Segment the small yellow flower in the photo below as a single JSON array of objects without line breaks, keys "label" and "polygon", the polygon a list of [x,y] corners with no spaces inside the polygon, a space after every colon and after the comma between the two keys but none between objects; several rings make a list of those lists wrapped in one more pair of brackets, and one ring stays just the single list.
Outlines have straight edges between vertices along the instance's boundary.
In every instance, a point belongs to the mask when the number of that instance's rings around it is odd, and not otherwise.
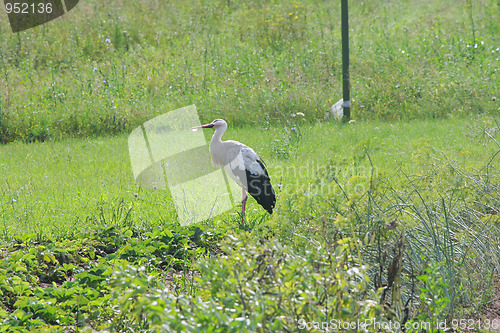
[{"label": "small yellow flower", "polygon": [[292,16],[293,14],[294,13],[289,13],[289,16]]},{"label": "small yellow flower", "polygon": [[294,19],[298,19],[298,16],[295,16]]}]

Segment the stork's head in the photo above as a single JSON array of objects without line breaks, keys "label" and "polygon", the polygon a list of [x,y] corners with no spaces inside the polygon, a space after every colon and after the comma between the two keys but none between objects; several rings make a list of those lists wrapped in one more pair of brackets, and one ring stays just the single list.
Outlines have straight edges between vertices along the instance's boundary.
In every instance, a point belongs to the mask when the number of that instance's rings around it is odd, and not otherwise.
[{"label": "stork's head", "polygon": [[213,128],[217,129],[221,127],[226,127],[227,129],[227,122],[222,119],[217,119],[212,122],[212,123],[195,127],[192,128],[192,130],[195,130],[201,128]]}]

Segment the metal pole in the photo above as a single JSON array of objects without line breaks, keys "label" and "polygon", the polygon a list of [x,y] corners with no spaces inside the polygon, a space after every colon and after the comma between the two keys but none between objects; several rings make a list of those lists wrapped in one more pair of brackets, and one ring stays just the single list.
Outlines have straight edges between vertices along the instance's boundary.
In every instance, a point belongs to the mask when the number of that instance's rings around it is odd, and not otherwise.
[{"label": "metal pole", "polygon": [[348,0],[341,0],[341,15],[342,37],[342,61],[343,97],[343,121],[349,121],[350,117],[350,109],[351,105],[350,96],[350,85],[349,62],[349,38],[348,15]]}]

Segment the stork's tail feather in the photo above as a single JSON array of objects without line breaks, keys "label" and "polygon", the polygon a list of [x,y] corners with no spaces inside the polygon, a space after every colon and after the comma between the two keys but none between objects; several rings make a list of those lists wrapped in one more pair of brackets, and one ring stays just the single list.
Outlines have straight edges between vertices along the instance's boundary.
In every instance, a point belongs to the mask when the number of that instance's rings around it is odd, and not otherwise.
[{"label": "stork's tail feather", "polygon": [[275,207],[276,199],[275,193],[270,181],[267,171],[261,161],[257,161],[261,165],[265,172],[264,174],[255,175],[247,171],[246,175],[247,177],[247,190],[250,195],[266,210],[271,214],[273,213],[273,208]]}]

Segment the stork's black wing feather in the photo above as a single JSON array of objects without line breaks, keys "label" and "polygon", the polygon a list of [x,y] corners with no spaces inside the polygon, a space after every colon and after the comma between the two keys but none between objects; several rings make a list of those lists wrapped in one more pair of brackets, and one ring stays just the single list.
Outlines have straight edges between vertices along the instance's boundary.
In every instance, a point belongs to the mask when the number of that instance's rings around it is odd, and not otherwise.
[{"label": "stork's black wing feather", "polygon": [[276,202],[276,198],[275,193],[270,181],[270,178],[264,164],[260,159],[256,161],[264,171],[263,173],[254,174],[246,168],[247,186],[247,190],[250,195],[266,210],[271,214],[272,214]]}]

